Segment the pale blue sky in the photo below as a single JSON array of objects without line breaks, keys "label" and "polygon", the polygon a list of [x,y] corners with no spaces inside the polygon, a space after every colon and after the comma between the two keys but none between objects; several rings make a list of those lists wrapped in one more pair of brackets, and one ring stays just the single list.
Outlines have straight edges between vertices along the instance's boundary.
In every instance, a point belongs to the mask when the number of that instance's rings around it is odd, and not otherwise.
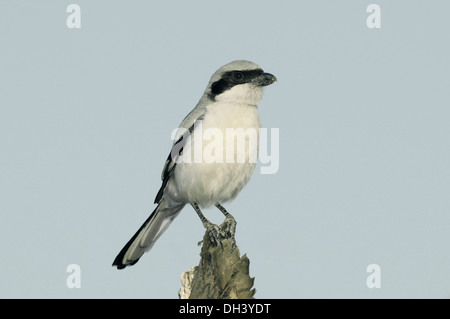
[{"label": "pale blue sky", "polygon": [[[199,99],[213,71],[234,59],[250,59],[278,77],[278,82],[266,89],[260,108],[262,127],[280,129],[280,167],[275,175],[261,175],[258,168],[251,181],[233,203],[225,205],[238,221],[236,240],[241,251],[251,259],[250,272],[255,278],[256,298],[358,297],[367,298],[450,297],[450,44],[449,1],[377,1],[381,8],[381,29],[367,29],[366,22],[368,1],[174,1],[169,2],[141,1],[0,1],[0,297],[121,298],[177,298],[181,273],[198,263],[203,227],[192,208],[186,207],[160,240],[135,266],[119,271],[110,266],[115,256],[154,208],[153,199],[160,186],[160,174],[171,145],[170,134]],[[66,6],[73,2],[81,5],[81,30],[66,28]],[[378,263],[382,271],[380,289],[366,288],[366,266]],[[70,289],[66,285],[66,266],[77,263],[81,269],[81,289]],[[223,218],[218,210],[207,210],[206,216],[217,223]]]}]

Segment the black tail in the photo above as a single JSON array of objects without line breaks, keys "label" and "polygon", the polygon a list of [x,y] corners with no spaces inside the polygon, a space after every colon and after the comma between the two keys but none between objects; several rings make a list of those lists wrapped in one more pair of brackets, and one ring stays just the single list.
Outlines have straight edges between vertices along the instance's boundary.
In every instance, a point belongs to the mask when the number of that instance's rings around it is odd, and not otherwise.
[{"label": "black tail", "polygon": [[155,209],[152,213],[133,236],[126,244],[119,253],[114,260],[112,266],[117,266],[117,269],[123,269],[128,266],[131,266],[135,264],[139,261],[140,257],[134,260],[128,260],[124,261],[124,257],[130,247],[134,241],[140,233],[148,224],[152,219],[156,213],[157,210],[159,206],[155,208]]}]

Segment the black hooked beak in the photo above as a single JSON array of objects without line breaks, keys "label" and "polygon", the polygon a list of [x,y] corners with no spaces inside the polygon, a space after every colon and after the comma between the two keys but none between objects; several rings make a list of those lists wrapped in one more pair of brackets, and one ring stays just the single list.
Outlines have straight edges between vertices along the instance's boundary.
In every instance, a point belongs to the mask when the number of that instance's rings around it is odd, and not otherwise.
[{"label": "black hooked beak", "polygon": [[277,78],[273,75],[269,73],[264,73],[254,79],[254,83],[259,86],[267,86],[277,81]]}]

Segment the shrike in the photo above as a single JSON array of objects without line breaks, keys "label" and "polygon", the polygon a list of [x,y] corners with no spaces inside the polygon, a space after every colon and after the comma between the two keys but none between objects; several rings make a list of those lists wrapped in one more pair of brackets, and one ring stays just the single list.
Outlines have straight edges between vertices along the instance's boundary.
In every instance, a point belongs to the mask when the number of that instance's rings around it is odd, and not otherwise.
[{"label": "shrike", "polygon": [[[221,244],[220,238],[234,238],[236,223],[234,219],[221,204],[234,199],[247,183],[253,173],[256,163],[250,158],[257,158],[258,150],[258,140],[255,147],[247,147],[240,155],[234,144],[224,143],[222,148],[217,148],[214,152],[223,152],[223,161],[192,160],[193,156],[187,156],[200,147],[201,152],[208,146],[203,143],[207,138],[203,135],[209,128],[223,133],[222,137],[227,136],[226,131],[230,129],[241,129],[245,131],[252,129],[259,134],[260,122],[257,108],[262,96],[263,87],[272,84],[278,79],[273,75],[265,72],[254,62],[239,60],[224,65],[213,74],[205,91],[197,105],[183,120],[176,134],[173,145],[162,172],[162,185],[155,199],[157,206],[154,211],[118,254],[113,263],[119,269],[134,265],[145,252],[149,250],[177,216],[186,204],[190,204],[198,214],[213,243]],[[200,209],[210,207],[214,205],[225,215],[226,230],[222,230],[205,218]]]}]

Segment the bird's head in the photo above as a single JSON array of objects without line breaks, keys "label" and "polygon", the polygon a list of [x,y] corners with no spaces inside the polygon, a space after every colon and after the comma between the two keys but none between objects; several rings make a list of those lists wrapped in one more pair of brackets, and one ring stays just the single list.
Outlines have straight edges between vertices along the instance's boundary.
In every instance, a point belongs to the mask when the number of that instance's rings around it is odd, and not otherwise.
[{"label": "bird's head", "polygon": [[229,63],[221,67],[213,74],[205,91],[205,95],[210,100],[216,102],[227,102],[247,104],[257,106],[261,100],[262,94],[262,88],[273,83],[277,80],[275,76],[269,73],[265,73],[258,65],[252,62],[244,60],[238,60]]}]

